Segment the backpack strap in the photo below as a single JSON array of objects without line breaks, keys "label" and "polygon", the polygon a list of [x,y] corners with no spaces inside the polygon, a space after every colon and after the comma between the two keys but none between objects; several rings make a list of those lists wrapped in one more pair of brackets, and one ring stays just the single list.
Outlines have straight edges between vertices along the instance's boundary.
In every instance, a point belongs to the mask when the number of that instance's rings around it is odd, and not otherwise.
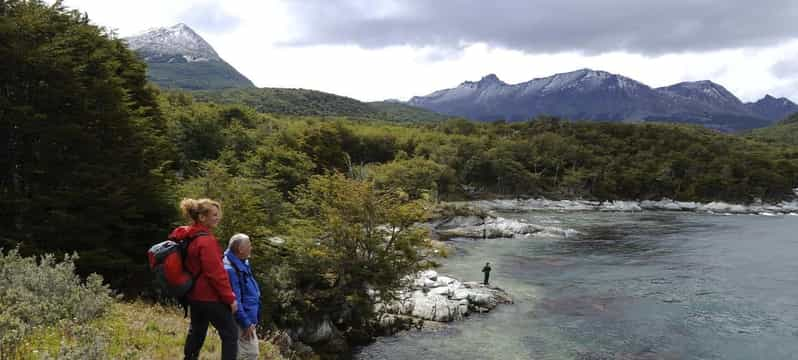
[{"label": "backpack strap", "polygon": [[[208,235],[208,232],[199,232],[182,240],[180,248],[184,269],[190,273],[186,267],[185,269],[186,260],[188,253],[188,248],[193,240],[199,237]],[[187,297],[188,293],[190,293],[197,281],[201,273],[196,274],[196,275],[192,273],[193,280],[191,286],[185,295],[178,299],[181,306],[184,310],[184,318],[188,317],[188,311],[189,305]]]},{"label": "backpack strap", "polygon": [[[185,267],[185,261],[188,255],[188,249],[192,241],[199,237],[208,235],[208,232],[199,232],[182,240],[181,248],[180,248],[182,260]],[[197,274],[194,278],[195,282],[197,280],[200,274]]]}]

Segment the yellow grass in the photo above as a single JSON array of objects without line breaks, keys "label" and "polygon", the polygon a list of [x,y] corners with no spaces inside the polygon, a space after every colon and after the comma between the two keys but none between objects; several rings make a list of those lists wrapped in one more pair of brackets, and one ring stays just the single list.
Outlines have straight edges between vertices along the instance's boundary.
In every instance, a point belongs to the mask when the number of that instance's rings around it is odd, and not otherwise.
[{"label": "yellow grass", "polygon": [[[183,317],[182,309],[137,301],[138,302],[115,302],[107,315],[93,322],[90,326],[106,337],[106,355],[110,359],[183,359],[182,350],[190,319]],[[46,353],[54,357],[63,343],[73,344],[76,340],[72,333],[72,326],[56,324],[36,331],[27,338],[18,352],[20,359],[39,359]],[[221,347],[220,339],[211,325],[199,359],[219,359]],[[276,347],[271,343],[260,340],[261,359],[283,360]]]}]

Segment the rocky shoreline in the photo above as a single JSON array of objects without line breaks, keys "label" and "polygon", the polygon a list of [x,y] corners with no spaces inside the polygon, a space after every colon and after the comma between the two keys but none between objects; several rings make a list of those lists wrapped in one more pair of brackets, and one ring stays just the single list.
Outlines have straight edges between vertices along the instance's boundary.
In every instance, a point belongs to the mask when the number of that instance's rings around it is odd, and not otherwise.
[{"label": "rocky shoreline", "polygon": [[[405,279],[408,285],[397,293],[396,299],[387,303],[379,301],[379,294],[372,291],[371,295],[376,301],[375,310],[379,315],[372,325],[376,333],[364,334],[359,344],[366,344],[373,340],[373,336],[391,336],[407,330],[440,327],[445,323],[464,319],[472,314],[489,312],[501,304],[512,304],[514,300],[500,287],[473,282],[465,282],[446,276],[439,275],[435,270],[425,270]],[[324,318],[306,322],[304,326],[286,331],[280,331],[268,337],[284,352],[295,354],[301,358],[312,357],[314,353],[337,354],[345,354],[352,350],[350,344],[351,334],[346,334],[337,328],[335,319],[325,316]]]},{"label": "rocky shoreline", "polygon": [[535,198],[531,199],[499,200],[483,200],[468,203],[472,206],[488,210],[509,211],[551,210],[568,211],[623,211],[621,212],[650,210],[663,211],[685,211],[702,212],[714,214],[734,214],[775,215],[798,215],[798,201],[783,201],[779,203],[764,203],[760,201],[749,204],[734,204],[717,201],[708,203],[690,202],[683,202],[666,199],[655,201],[648,200],[644,201],[599,201],[577,200],[550,200],[543,198]]},{"label": "rocky shoreline", "polygon": [[444,219],[440,219],[427,224],[430,231],[431,236],[440,240],[448,240],[454,238],[512,238],[518,236],[541,235],[547,235],[561,237],[567,237],[578,234],[578,231],[571,229],[565,229],[554,226],[547,226],[528,223],[518,220],[499,217],[492,215],[484,214],[480,216],[474,215],[448,217]]},{"label": "rocky shoreline", "polygon": [[518,199],[514,200],[484,200],[452,205],[459,206],[460,215],[444,216],[425,225],[429,228],[432,237],[443,241],[455,238],[470,238],[474,239],[509,238],[520,236],[550,236],[566,238],[580,233],[576,230],[528,223],[521,220],[503,218],[496,215],[495,212],[558,211],[603,211],[626,212],[651,211],[676,211],[695,212],[719,215],[798,216],[798,201],[782,202],[777,204],[755,203],[747,205],[718,202],[705,203],[689,202],[680,202],[667,199],[656,201],[607,201],[603,202],[583,200]]}]

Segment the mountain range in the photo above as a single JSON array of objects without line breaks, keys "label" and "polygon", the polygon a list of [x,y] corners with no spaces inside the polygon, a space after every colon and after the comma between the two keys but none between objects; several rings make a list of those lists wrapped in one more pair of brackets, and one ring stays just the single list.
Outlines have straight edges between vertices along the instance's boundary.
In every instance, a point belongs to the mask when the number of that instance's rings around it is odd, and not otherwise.
[{"label": "mountain range", "polygon": [[769,95],[756,102],[744,103],[722,86],[709,80],[690,82],[683,82],[665,87],[653,88],[630,78],[607,72],[588,69],[581,69],[576,71],[558,74],[517,84],[507,84],[493,74],[485,76],[477,82],[467,81],[454,88],[436,91],[428,95],[410,98],[408,104],[445,114],[485,121],[501,120],[514,121],[529,119],[539,115],[556,116],[578,120],[637,121],[660,121],[693,123],[724,131],[735,131],[767,126],[798,111],[798,105],[785,98],[777,99]]},{"label": "mountain range", "polygon": [[[735,131],[765,127],[798,111],[798,105],[785,98],[775,98],[769,95],[756,102],[744,103],[722,86],[709,80],[681,83],[658,88],[653,88],[627,77],[603,71],[583,69],[536,79],[517,84],[504,83],[493,73],[477,81],[466,81],[454,88],[436,91],[426,96],[415,96],[405,103],[390,101],[375,103],[363,103],[353,99],[311,90],[295,89],[256,88],[251,81],[222,59],[205,40],[184,23],[170,27],[152,29],[123,40],[148,64],[148,79],[162,87],[189,90],[205,90],[197,97],[209,101],[242,101],[262,111],[284,112],[289,114],[359,116],[371,117],[387,114],[398,116],[400,121],[435,121],[454,116],[483,121],[505,120],[510,121],[526,120],[541,115],[556,116],[571,119],[637,122],[642,121],[662,121],[698,124],[723,131]],[[310,103],[312,109],[302,109]]]},{"label": "mountain range", "polygon": [[255,88],[254,84],[247,78],[221,58],[211,46],[206,41],[187,25],[181,23],[171,27],[150,29],[140,34],[125,38],[129,48],[137,53],[148,65],[147,73],[149,80],[165,88],[174,88],[190,90],[200,90],[242,88]]}]

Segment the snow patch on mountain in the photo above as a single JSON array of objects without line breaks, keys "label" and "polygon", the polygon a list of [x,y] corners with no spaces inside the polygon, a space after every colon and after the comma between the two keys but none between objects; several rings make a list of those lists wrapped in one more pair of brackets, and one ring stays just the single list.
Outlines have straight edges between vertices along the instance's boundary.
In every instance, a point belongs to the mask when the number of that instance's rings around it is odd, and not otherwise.
[{"label": "snow patch on mountain", "polygon": [[722,110],[746,113],[749,111],[739,99],[724,87],[718,84],[708,80],[691,82],[683,82],[669,86],[655,89],[661,93],[681,96],[685,98],[700,101],[716,109],[713,110],[720,111]]},{"label": "snow patch on mountain", "polygon": [[412,97],[408,104],[446,114],[487,121],[501,120],[516,121],[528,119],[541,115],[550,115],[579,120],[642,121],[669,121],[693,123],[722,131],[733,131],[761,127],[792,113],[794,104],[787,100],[765,99],[755,104],[744,104],[734,95],[722,86],[710,81],[685,82],[656,89],[624,76],[603,71],[582,69],[516,84],[508,84],[502,81],[494,74],[490,74],[477,81],[466,81],[454,88],[436,91],[429,95]]},{"label": "snow patch on mountain", "polygon": [[[174,56],[182,57],[186,62],[215,61],[223,61],[220,57],[210,45],[200,36],[185,24],[181,23],[167,28],[162,27],[149,29],[137,35],[125,38],[130,49],[144,54],[145,60],[158,57],[160,58]],[[174,57],[168,62],[175,62]]]}]

